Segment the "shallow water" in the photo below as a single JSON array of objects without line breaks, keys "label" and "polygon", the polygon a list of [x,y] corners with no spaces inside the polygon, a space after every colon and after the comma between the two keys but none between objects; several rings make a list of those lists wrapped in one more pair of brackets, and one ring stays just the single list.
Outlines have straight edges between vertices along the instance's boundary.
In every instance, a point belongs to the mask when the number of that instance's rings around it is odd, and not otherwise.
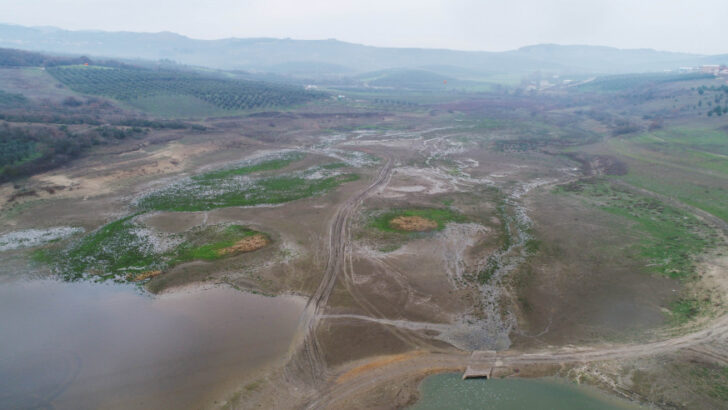
[{"label": "shallow water", "polygon": [[304,299],[293,297],[267,297],[241,292],[225,287],[194,289],[152,297],[131,286],[60,282],[48,280],[2,283],[0,289],[0,408],[52,407],[57,408],[197,408],[211,405],[261,367],[283,357],[287,351],[304,305]]},{"label": "shallow water", "polygon": [[481,379],[461,380],[461,374],[448,373],[429,376],[420,385],[421,398],[412,410],[454,409],[465,410],[475,409],[520,410],[524,409],[555,410],[617,410],[642,408],[635,404],[606,394],[596,389],[551,379],[495,379],[487,380]]}]

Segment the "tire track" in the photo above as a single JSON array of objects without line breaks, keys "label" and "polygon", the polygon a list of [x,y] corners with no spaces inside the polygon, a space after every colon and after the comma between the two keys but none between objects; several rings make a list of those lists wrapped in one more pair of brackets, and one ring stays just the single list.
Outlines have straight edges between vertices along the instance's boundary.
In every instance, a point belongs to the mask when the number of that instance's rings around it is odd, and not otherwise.
[{"label": "tire track", "polygon": [[297,333],[302,340],[293,360],[298,371],[315,384],[325,380],[327,370],[321,346],[316,334],[316,329],[339,274],[346,269],[348,250],[350,246],[349,235],[349,221],[364,200],[374,192],[389,182],[393,165],[393,158],[387,158],[385,163],[372,183],[366,188],[346,201],[336,213],[330,225],[329,244],[329,255],[323,276],[318,287],[305,306],[304,311],[299,321],[299,329]]},{"label": "tire track", "polygon": [[728,354],[709,346],[725,346],[728,341],[728,315],[715,320],[705,329],[681,336],[651,343],[608,346],[592,348],[563,348],[529,352],[508,351],[482,355],[475,351],[472,355],[442,352],[420,354],[405,362],[401,362],[362,373],[342,383],[331,383],[322,391],[320,396],[308,404],[305,408],[336,408],[354,395],[360,394],[377,386],[393,384],[405,379],[443,371],[462,371],[469,366],[487,368],[492,366],[505,367],[558,364],[584,363],[645,357],[680,351],[688,351],[702,355],[720,362],[728,359]]}]

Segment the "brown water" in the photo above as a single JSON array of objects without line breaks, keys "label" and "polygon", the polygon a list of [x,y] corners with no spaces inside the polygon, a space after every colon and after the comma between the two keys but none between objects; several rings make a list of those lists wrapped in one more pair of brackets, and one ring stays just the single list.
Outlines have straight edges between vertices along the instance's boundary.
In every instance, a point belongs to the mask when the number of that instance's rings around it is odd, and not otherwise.
[{"label": "brown water", "polygon": [[45,281],[20,281],[0,284],[0,408],[47,408],[74,409],[99,408],[197,408],[210,406],[264,366],[285,356],[304,305],[303,299],[294,297],[267,297],[246,293],[223,287],[191,290],[151,297],[130,286]]}]

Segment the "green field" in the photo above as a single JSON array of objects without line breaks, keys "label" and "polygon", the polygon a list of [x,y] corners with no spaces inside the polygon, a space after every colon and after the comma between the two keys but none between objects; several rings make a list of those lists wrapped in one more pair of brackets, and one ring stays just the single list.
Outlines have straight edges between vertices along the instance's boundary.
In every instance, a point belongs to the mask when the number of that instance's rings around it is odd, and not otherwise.
[{"label": "green field", "polygon": [[634,186],[649,190],[678,200],[686,204],[693,206],[728,222],[728,147],[728,133],[720,130],[679,128],[645,134],[629,139],[612,139],[608,144],[613,151],[624,158],[629,167],[629,172],[623,176],[615,177]]},{"label": "green field", "polygon": [[643,134],[627,140],[611,140],[610,145],[618,152],[623,155],[646,162],[673,167],[685,167],[689,170],[700,169],[705,171],[728,175],[728,133],[720,130],[673,128],[671,129]]},{"label": "green field", "polygon": [[227,111],[211,103],[190,95],[174,94],[157,94],[155,95],[143,96],[125,101],[126,105],[144,111],[157,117],[172,118],[184,118],[228,115],[237,111]]},{"label": "green field", "polygon": [[295,162],[302,160],[306,155],[297,151],[284,154],[277,158],[270,159],[266,159],[256,162],[244,166],[224,169],[203,174],[192,177],[192,179],[201,183],[206,182],[217,182],[218,180],[235,176],[240,176],[258,172],[271,171],[281,169]]},{"label": "green field", "polygon": [[138,229],[138,225],[132,221],[136,214],[119,219],[104,226],[83,238],[66,251],[59,254],[60,272],[65,279],[70,280],[81,279],[90,274],[100,280],[106,280],[110,279],[121,280],[129,273],[160,269],[166,266],[161,254],[155,251],[152,241]]},{"label": "green field", "polygon": [[577,87],[580,91],[615,92],[619,92],[634,89],[639,87],[643,87],[668,84],[669,83],[692,81],[702,79],[710,79],[714,77],[710,74],[698,73],[677,74],[671,73],[647,73],[643,74],[624,74],[599,77],[592,81],[586,83]]},{"label": "green field", "polygon": [[[202,228],[197,228],[183,234],[171,235],[156,233],[135,222],[138,213],[112,222],[87,235],[77,242],[65,249],[55,249],[41,248],[34,253],[34,260],[53,265],[64,279],[73,281],[85,278],[92,278],[98,281],[112,280],[119,282],[140,280],[140,275],[153,271],[161,272],[178,264],[195,260],[215,260],[234,255],[219,251],[233,245],[239,240],[256,235],[262,235],[269,241],[268,235],[239,225],[215,225]],[[141,275],[143,281],[149,278]]]},{"label": "green field", "polygon": [[148,109],[154,113],[172,115],[204,115],[215,112],[215,108],[228,111],[256,109],[297,105],[325,97],[324,93],[307,91],[300,87],[252,81],[236,80],[205,75],[187,71],[157,70],[134,68],[101,67],[102,66],[70,66],[50,67],[46,70],[63,84],[80,93],[102,95],[126,102],[130,105]]},{"label": "green field", "polygon": [[591,206],[597,207],[608,213],[618,216],[624,221],[625,236],[639,239],[631,256],[644,261],[646,270],[680,280],[689,280],[695,277],[695,258],[714,244],[711,229],[695,217],[681,210],[667,205],[656,199],[640,195],[614,185],[603,179],[591,179],[573,182],[557,188],[555,192],[577,196]]},{"label": "green field", "polygon": [[262,234],[269,240],[268,236],[256,231],[240,225],[229,225],[227,226],[219,226],[207,227],[203,229],[197,229],[190,233],[186,242],[177,247],[171,263],[177,263],[195,260],[215,260],[223,258],[227,256],[220,251],[233,245],[242,239],[256,235]]},{"label": "green field", "polygon": [[359,176],[350,173],[344,174],[336,172],[337,168],[318,166],[294,173],[273,176],[252,178],[248,174],[280,169],[302,158],[301,154],[293,153],[280,158],[268,159],[238,167],[219,170],[195,176],[140,198],[136,205],[141,209],[149,210],[184,211],[198,211],[231,206],[251,206],[265,204],[277,204],[322,194],[344,183],[356,180]]}]

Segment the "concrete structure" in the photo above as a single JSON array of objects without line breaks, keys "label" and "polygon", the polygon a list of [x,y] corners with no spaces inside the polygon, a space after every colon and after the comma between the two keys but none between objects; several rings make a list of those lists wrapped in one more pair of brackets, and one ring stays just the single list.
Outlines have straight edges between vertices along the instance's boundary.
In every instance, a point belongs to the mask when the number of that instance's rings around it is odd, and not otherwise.
[{"label": "concrete structure", "polygon": [[491,378],[493,369],[495,367],[502,364],[497,358],[497,351],[488,350],[486,351],[474,351],[471,355],[471,362],[478,361],[479,365],[468,365],[462,377],[463,380],[477,378]]},{"label": "concrete structure", "polygon": [[468,366],[463,374],[462,378],[463,380],[468,379],[483,378],[488,379],[492,377],[492,367],[482,367],[475,368]]}]

